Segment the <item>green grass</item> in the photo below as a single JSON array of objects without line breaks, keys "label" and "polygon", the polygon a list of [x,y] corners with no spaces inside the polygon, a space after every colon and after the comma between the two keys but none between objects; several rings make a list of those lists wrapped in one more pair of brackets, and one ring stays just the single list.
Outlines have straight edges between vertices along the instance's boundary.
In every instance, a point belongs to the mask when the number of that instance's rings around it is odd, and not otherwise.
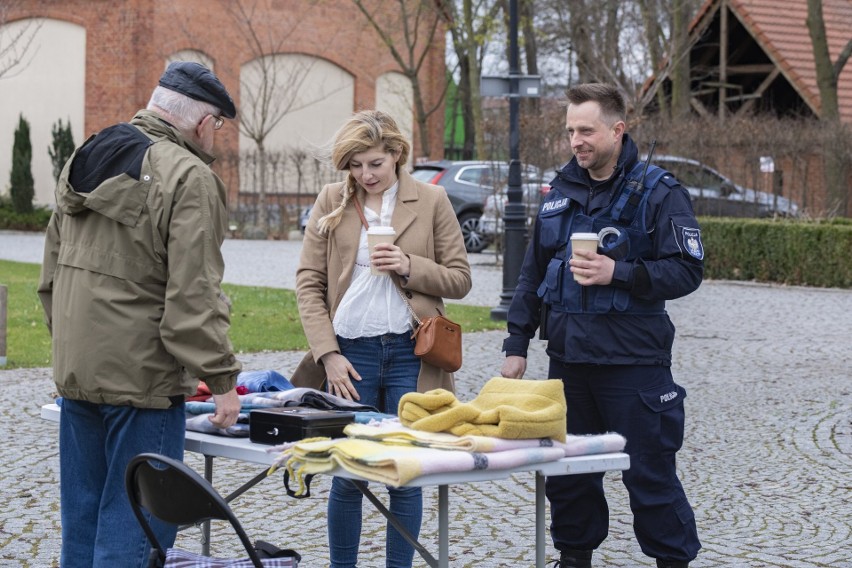
[{"label": "green grass", "polygon": [[[242,353],[273,351],[306,350],[308,345],[302,330],[294,292],[289,290],[224,284],[223,289],[232,301],[231,329],[230,336],[236,350]],[[7,368],[47,367],[51,365],[51,347],[41,305],[36,293],[40,265],[0,260],[0,284],[8,287],[7,344]],[[465,332],[505,329],[505,323],[490,320],[490,308],[453,304],[447,304],[447,316],[461,325]]]},{"label": "green grass", "polygon": [[44,313],[36,291],[41,265],[6,261],[0,261],[0,285],[7,286],[7,368],[30,367],[43,367],[51,365],[51,342],[44,318]]}]

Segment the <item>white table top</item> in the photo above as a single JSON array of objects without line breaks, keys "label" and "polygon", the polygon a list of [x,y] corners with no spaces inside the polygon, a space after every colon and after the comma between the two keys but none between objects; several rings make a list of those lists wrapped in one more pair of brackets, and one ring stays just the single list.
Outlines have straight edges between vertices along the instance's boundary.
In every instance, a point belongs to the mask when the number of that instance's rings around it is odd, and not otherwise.
[{"label": "white table top", "polygon": [[[623,470],[629,468],[629,455],[620,453],[613,453],[567,457],[556,461],[534,464],[529,464],[505,470],[485,470],[432,474],[421,476],[409,482],[406,486],[428,486],[505,479],[515,473],[527,471],[536,471],[546,476],[588,473],[615,470]],[[201,433],[187,430],[186,435],[185,450],[215,457],[224,457],[256,464],[271,465],[278,453],[268,451],[272,446],[251,442],[249,438],[235,438]],[[41,417],[50,421],[59,422],[59,407],[52,403],[41,407]],[[355,479],[363,479],[337,467],[327,474]]]}]

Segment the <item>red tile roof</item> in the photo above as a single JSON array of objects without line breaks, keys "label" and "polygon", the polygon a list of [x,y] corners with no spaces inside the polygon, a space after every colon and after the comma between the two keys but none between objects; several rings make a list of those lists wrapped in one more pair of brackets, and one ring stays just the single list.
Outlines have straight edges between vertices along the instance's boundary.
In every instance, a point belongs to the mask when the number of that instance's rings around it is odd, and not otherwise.
[{"label": "red tile roof", "polygon": [[[806,22],[807,16],[807,0],[728,0],[729,9],[740,21],[807,104],[818,114],[821,106],[817,84],[812,44]],[[852,37],[852,0],[823,0],[823,10],[830,55],[833,65],[841,51]],[[842,122],[852,123],[852,59],[850,59],[841,72],[838,83],[838,100]],[[720,4],[717,0],[708,0],[694,21],[696,26]]]}]

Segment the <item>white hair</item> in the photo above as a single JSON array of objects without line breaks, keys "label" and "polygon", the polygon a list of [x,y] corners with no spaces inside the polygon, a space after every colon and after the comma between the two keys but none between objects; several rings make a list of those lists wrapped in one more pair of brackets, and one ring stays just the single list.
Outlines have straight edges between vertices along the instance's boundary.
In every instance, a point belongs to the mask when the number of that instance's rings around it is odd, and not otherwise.
[{"label": "white hair", "polygon": [[148,110],[158,110],[165,111],[170,122],[181,131],[192,132],[206,115],[210,114],[216,116],[221,115],[221,110],[210,103],[196,100],[177,92],[158,85],[153,91],[147,107]]}]

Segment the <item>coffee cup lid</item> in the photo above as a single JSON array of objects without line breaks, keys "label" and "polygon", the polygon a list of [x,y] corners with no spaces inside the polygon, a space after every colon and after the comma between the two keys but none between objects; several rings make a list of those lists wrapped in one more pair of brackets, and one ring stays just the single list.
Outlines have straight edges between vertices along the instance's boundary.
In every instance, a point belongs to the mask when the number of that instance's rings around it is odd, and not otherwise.
[{"label": "coffee cup lid", "polygon": [[598,236],[596,233],[582,232],[576,232],[571,235],[571,239],[586,240],[598,240]]},{"label": "coffee cup lid", "polygon": [[395,231],[393,227],[389,226],[372,226],[367,230],[368,234],[381,235],[395,235]]}]

